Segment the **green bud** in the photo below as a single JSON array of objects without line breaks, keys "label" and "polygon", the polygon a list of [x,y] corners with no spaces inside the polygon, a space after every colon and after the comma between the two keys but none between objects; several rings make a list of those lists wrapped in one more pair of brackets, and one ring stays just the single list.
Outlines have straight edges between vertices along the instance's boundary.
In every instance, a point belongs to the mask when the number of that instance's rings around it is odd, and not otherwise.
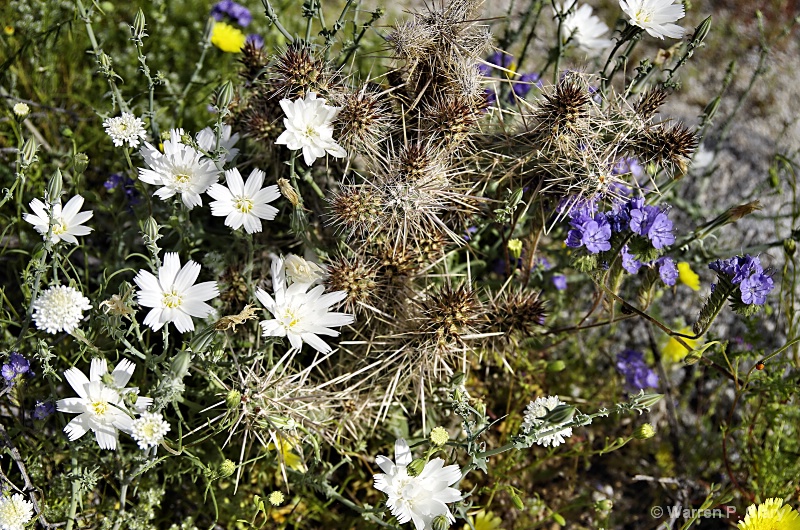
[{"label": "green bud", "polygon": [[433,530],[446,530],[450,527],[450,523],[445,515],[441,514],[433,518],[431,525]]},{"label": "green bud", "polygon": [[146,21],[145,16],[141,8],[139,8],[135,16],[133,25],[131,27],[131,31],[133,39],[140,40],[146,36],[145,29],[146,25]]},{"label": "green bud", "polygon": [[291,430],[297,427],[296,421],[294,419],[281,416],[269,416],[269,423],[273,426],[279,429],[284,430]]},{"label": "green bud", "polygon": [[793,256],[796,251],[796,241],[791,238],[786,238],[783,242],[783,246],[785,253],[789,256]]},{"label": "green bud", "polygon": [[150,242],[155,242],[160,238],[159,231],[159,226],[157,222],[153,217],[149,217],[143,224],[143,233],[147,239],[148,238]]},{"label": "green bud", "polygon": [[226,458],[220,465],[219,470],[219,478],[225,478],[231,476],[235,472],[236,468],[236,464],[232,461]]},{"label": "green bud", "polygon": [[47,201],[51,204],[55,203],[60,197],[62,192],[63,180],[62,175],[60,169],[56,169],[53,175],[50,179],[47,186]]},{"label": "green bud", "polygon": [[563,526],[567,523],[565,519],[561,514],[557,513],[553,513],[552,516],[554,521],[560,525]]},{"label": "green bud", "polygon": [[227,81],[218,89],[216,101],[216,105],[218,109],[227,109],[230,105],[233,99],[234,93],[234,89],[233,85],[231,81]]},{"label": "green bud", "polygon": [[708,103],[704,109],[703,113],[705,122],[711,120],[716,113],[719,107],[721,102],[721,97],[717,96]]},{"label": "green bud", "polygon": [[516,260],[521,256],[522,246],[522,241],[518,239],[512,239],[508,241],[507,246],[511,259]]},{"label": "green bud", "polygon": [[693,350],[683,358],[683,363],[687,365],[692,365],[698,363],[703,356],[703,351],[699,350]]},{"label": "green bud", "polygon": [[196,333],[191,340],[188,348],[193,352],[204,352],[208,350],[217,332],[214,325],[211,325]]},{"label": "green bud", "polygon": [[562,360],[557,360],[548,363],[546,367],[546,371],[553,373],[563,371],[566,367],[566,363]]},{"label": "green bud", "polygon": [[179,378],[183,378],[187,373],[190,365],[191,357],[189,351],[181,351],[174,357],[171,363],[170,370],[175,376]]},{"label": "green bud", "polygon": [[230,409],[234,409],[238,408],[241,403],[242,397],[241,393],[234,389],[228,392],[225,399],[226,406]]},{"label": "green bud", "polygon": [[608,499],[603,499],[595,502],[595,509],[600,512],[610,512],[613,507],[613,502]]},{"label": "green bud", "polygon": [[100,55],[99,60],[101,67],[105,70],[106,70],[110,68],[112,63],[110,55],[109,57],[105,52],[101,52]]},{"label": "green bud", "polygon": [[648,409],[653,406],[663,398],[663,394],[649,393],[643,393],[634,397],[633,402],[638,408],[643,408]]},{"label": "green bud", "polygon": [[21,151],[21,165],[25,167],[30,166],[36,159],[37,146],[36,142],[32,136],[25,142]]},{"label": "green bud", "polygon": [[88,156],[83,153],[76,153],[73,158],[73,166],[74,170],[77,175],[83,174],[88,166],[89,160]]},{"label": "green bud", "polygon": [[553,410],[549,411],[545,416],[541,418],[545,423],[549,423],[555,425],[559,425],[571,421],[577,409],[573,406],[564,404],[566,405],[557,405]]},{"label": "green bud", "polygon": [[426,464],[426,459],[418,458],[413,460],[407,467],[407,471],[410,476],[417,476],[423,471]]},{"label": "green bud", "polygon": [[522,500],[516,492],[512,490],[511,492],[510,490],[510,495],[512,502],[517,509],[520,510],[524,509],[524,504]]},{"label": "green bud", "polygon": [[641,440],[645,440],[651,438],[656,434],[655,430],[651,424],[647,423],[641,425],[635,429],[633,435],[635,439]]},{"label": "green bud", "polygon": [[450,385],[453,386],[458,386],[462,384],[466,375],[462,372],[457,372],[451,377],[450,381]]},{"label": "green bud", "polygon": [[703,42],[709,32],[711,24],[712,17],[708,16],[696,29],[692,37],[691,42],[692,46],[696,46]]}]

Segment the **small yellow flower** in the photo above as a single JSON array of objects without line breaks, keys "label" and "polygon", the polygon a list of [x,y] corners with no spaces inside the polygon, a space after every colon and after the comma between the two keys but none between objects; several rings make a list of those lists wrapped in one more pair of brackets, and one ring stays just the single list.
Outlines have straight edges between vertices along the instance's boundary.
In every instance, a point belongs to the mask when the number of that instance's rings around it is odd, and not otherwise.
[{"label": "small yellow flower", "polygon": [[274,506],[279,506],[284,502],[285,498],[282,492],[278,491],[272,491],[268,497],[268,501]]},{"label": "small yellow flower", "polygon": [[212,30],[211,43],[224,52],[233,53],[239,53],[244,45],[246,40],[245,34],[237,28],[223,22],[216,22]]},{"label": "small yellow flower", "polygon": [[700,287],[700,281],[699,277],[691,268],[690,264],[687,262],[679,262],[677,266],[679,273],[679,280],[693,290],[698,291]]},{"label": "small yellow flower", "polygon": [[15,34],[15,29],[14,27],[10,25],[6,25],[4,28],[4,32],[7,36],[11,36]]},{"label": "small yellow flower", "polygon": [[[303,460],[299,455],[293,451],[294,447],[291,442],[282,437],[279,436],[280,451],[280,459],[286,467],[301,472],[305,472],[306,470]],[[276,446],[273,442],[270,442],[267,447],[268,450],[275,450]]]},{"label": "small yellow flower", "polygon": [[[502,519],[490,511],[488,512],[481,510],[475,514],[474,518],[470,516],[470,520],[475,530],[495,530],[501,527],[502,523]],[[464,525],[463,530],[471,530],[470,525]]]},{"label": "small yellow flower", "polygon": [[449,439],[449,434],[442,426],[438,426],[431,430],[430,439],[433,444],[437,446],[441,446],[447,443]]},{"label": "small yellow flower", "polygon": [[[673,337],[671,337],[662,349],[662,355],[667,359],[673,362],[679,362],[691,351],[688,350]],[[695,349],[702,339],[691,339],[683,338],[682,341],[692,349]],[[685,327],[677,332],[684,335],[689,335],[693,333],[690,327]]]},{"label": "small yellow flower", "polygon": [[783,505],[783,500],[776,498],[771,498],[759,505],[751,505],[747,510],[745,518],[737,524],[740,530],[800,530],[800,515],[791,507],[787,505]]}]

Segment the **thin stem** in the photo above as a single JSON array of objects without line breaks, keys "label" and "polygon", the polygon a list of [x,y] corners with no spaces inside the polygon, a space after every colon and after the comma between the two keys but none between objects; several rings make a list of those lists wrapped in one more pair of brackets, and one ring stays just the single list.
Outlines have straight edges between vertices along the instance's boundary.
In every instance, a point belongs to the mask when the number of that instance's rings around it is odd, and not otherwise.
[{"label": "thin stem", "polygon": [[276,13],[269,0],[262,0],[262,3],[265,9],[265,13],[268,19],[289,42],[293,43],[295,39],[285,28],[280,22],[278,17]]}]

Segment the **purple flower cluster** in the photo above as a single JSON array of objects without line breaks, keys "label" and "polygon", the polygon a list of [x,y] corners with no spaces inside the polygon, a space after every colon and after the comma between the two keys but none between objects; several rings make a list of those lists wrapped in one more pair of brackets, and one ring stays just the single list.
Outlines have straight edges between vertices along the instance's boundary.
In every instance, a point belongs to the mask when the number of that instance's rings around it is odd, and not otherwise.
[{"label": "purple flower cluster", "polygon": [[42,420],[53,414],[55,411],[55,404],[49,401],[42,402],[38,400],[32,415],[34,419],[38,420]]},{"label": "purple flower cluster", "polygon": [[657,388],[659,382],[658,375],[652,370],[648,366],[644,361],[642,353],[634,350],[627,349],[617,355],[616,366],[617,370],[625,377],[626,385],[630,390],[635,391],[647,388]]},{"label": "purple flower cluster", "polygon": [[622,267],[629,273],[634,275],[638,273],[642,266],[653,265],[657,266],[662,281],[669,286],[673,286],[676,284],[679,274],[677,267],[673,259],[665,256],[648,263],[644,263],[636,259],[634,255],[630,252],[628,245],[624,245],[621,251]]},{"label": "purple flower cluster", "polygon": [[221,0],[212,7],[211,15],[216,21],[220,22],[227,17],[242,27],[247,27],[252,21],[251,11],[242,5],[237,3],[232,0]]},{"label": "purple flower cluster", "polygon": [[[717,260],[708,265],[719,275],[725,275],[734,285],[738,285],[741,292],[741,302],[748,305],[762,305],[766,302],[766,298],[775,285],[769,274],[765,272],[757,256],[744,255],[746,256],[735,256],[726,260]],[[716,286],[712,285],[712,289]]]},{"label": "purple flower cluster", "polygon": [[626,225],[633,232],[649,239],[654,248],[659,250],[675,242],[675,238],[672,232],[674,223],[668,218],[666,211],[656,206],[644,204],[644,199],[640,197],[630,200],[619,207],[616,212],[611,211],[614,218],[613,222],[621,226]]},{"label": "purple flower cluster", "polygon": [[135,182],[130,178],[117,173],[114,173],[105,181],[104,186],[106,190],[111,191],[119,187],[122,188],[130,205],[135,205],[140,202],[140,198],[139,194],[135,188]]},{"label": "purple flower cluster", "polygon": [[13,385],[17,377],[27,374],[29,376],[34,375],[30,368],[30,362],[23,356],[17,352],[12,352],[9,357],[8,363],[2,365],[0,372],[8,385]]},{"label": "purple flower cluster", "polygon": [[[525,98],[530,92],[534,85],[541,89],[543,84],[538,73],[531,72],[523,74],[513,80],[512,89],[508,96],[509,102],[514,103],[516,98]],[[486,64],[483,63],[478,65],[478,69],[482,76],[488,77],[493,74],[495,67],[509,70],[515,60],[513,56],[504,52],[497,51],[490,55],[486,60]],[[487,102],[490,105],[496,103],[497,99],[497,94],[494,89],[490,88],[485,90]],[[509,76],[512,75],[502,70],[499,72]]]},{"label": "purple flower cluster", "polygon": [[568,247],[575,248],[585,247],[590,253],[595,254],[611,249],[610,241],[612,233],[612,227],[605,213],[597,212],[595,203],[588,203],[571,209],[569,223],[572,228],[568,233],[565,243]]}]

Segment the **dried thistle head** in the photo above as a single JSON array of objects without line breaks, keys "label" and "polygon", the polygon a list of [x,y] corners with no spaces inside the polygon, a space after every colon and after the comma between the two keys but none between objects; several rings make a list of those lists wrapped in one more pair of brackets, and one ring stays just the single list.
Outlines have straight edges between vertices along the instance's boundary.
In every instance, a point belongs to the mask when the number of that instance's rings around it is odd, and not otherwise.
[{"label": "dried thistle head", "polygon": [[258,80],[261,75],[265,73],[269,59],[262,47],[258,47],[253,41],[247,41],[241,51],[241,56],[238,61],[242,66],[239,75],[245,79],[247,86]]},{"label": "dried thistle head", "polygon": [[283,114],[278,104],[278,100],[263,94],[257,94],[249,99],[246,106],[238,112],[236,122],[240,130],[248,136],[270,147],[284,129],[281,119]]},{"label": "dried thistle head", "polygon": [[646,163],[654,163],[662,167],[677,177],[685,174],[688,168],[688,163],[698,143],[696,134],[680,123],[669,125],[662,122],[645,130],[633,139],[632,149],[637,156]]},{"label": "dried thistle head", "polygon": [[347,294],[344,303],[346,312],[358,315],[364,312],[366,306],[374,306],[379,294],[378,271],[379,265],[376,259],[367,257],[355,256],[349,258],[344,255],[339,255],[329,260],[327,265],[328,275],[326,283],[330,291],[343,291]]},{"label": "dried thistle head", "polygon": [[434,46],[435,40],[435,34],[434,29],[429,25],[422,23],[415,17],[396,26],[392,32],[388,35],[387,40],[398,58],[412,64],[420,61],[426,58]]},{"label": "dried thistle head", "polygon": [[532,336],[543,327],[546,315],[545,303],[540,297],[540,293],[532,291],[519,290],[506,292],[491,299],[488,304],[487,314],[492,315],[489,320],[488,331],[494,333],[503,333],[498,337],[493,337],[491,342],[498,347],[501,343],[505,345],[517,345],[519,340]]},{"label": "dried thistle head", "polygon": [[356,149],[360,148],[372,152],[376,152],[380,143],[385,137],[394,120],[391,108],[389,104],[380,92],[365,85],[359,91],[347,94],[341,98],[340,104],[341,108],[337,116],[336,125],[338,129],[337,136],[344,145],[351,146]]},{"label": "dried thistle head", "polygon": [[424,340],[437,350],[443,350],[455,348],[460,349],[464,347],[465,338],[478,332],[485,323],[485,315],[481,304],[475,292],[466,285],[462,284],[456,287],[445,285],[425,294],[423,299],[417,302],[419,313],[413,320],[418,333],[422,334]]},{"label": "dried thistle head", "polygon": [[288,46],[284,53],[275,59],[274,63],[270,67],[270,84],[273,90],[272,97],[293,99],[305,97],[308,91],[326,95],[333,85],[333,78],[324,60],[318,58],[309,44],[297,41]]},{"label": "dried thistle head", "polygon": [[338,192],[334,192],[329,200],[330,208],[330,221],[346,234],[347,238],[369,236],[374,230],[379,218],[382,205],[380,193],[367,183],[361,186],[353,185],[343,185]]},{"label": "dried thistle head", "polygon": [[591,97],[585,85],[572,75],[565,75],[556,86],[554,90],[543,94],[544,101],[540,104],[536,112],[535,117],[539,123],[543,126],[545,133],[549,133],[554,136],[561,133],[579,129],[579,122],[583,120],[588,116]]},{"label": "dried thistle head", "polygon": [[466,96],[445,96],[436,97],[432,103],[428,105],[424,113],[426,125],[426,134],[430,137],[440,136],[444,141],[445,145],[449,150],[457,147],[468,139],[470,135],[478,131],[478,122],[483,115],[482,110],[485,100]]},{"label": "dried thistle head", "polygon": [[666,101],[668,94],[665,90],[656,87],[648,90],[640,97],[634,108],[635,111],[643,120],[648,121],[652,119],[662,104]]}]

